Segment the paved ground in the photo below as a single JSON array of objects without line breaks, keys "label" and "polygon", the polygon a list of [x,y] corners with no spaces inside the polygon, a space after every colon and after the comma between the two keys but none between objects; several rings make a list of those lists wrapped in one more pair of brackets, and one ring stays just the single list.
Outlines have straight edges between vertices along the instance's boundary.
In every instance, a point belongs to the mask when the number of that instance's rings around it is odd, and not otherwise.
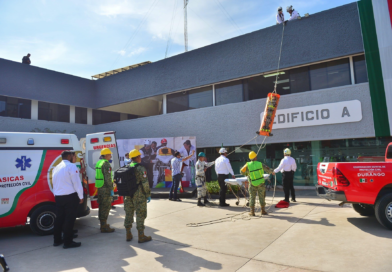
[{"label": "paved ground", "polygon": [[[111,234],[100,234],[96,211],[92,211],[91,216],[77,220],[76,226],[79,230],[79,238],[75,240],[82,242],[82,247],[75,249],[64,249],[52,246],[52,236],[41,237],[32,235],[28,227],[10,230],[0,231],[0,250],[5,256],[12,271],[182,271],[287,271],[391,271],[392,265],[392,232],[381,227],[374,217],[360,217],[348,204],[341,208],[334,202],[325,201],[313,195],[313,192],[303,192],[296,203],[287,209],[271,209],[271,215],[252,219],[242,217],[245,210],[241,207],[219,208],[198,208],[194,199],[185,199],[180,203],[153,199],[148,206],[148,214],[146,234],[153,236],[153,242],[138,245],[136,237],[130,242],[125,242],[125,230],[123,226],[124,212],[121,206],[111,212],[109,223],[116,228],[116,232]],[[188,223],[212,221],[232,215],[237,215],[236,219],[227,219],[215,224],[206,224],[200,227],[186,227]],[[136,236],[136,231],[134,227],[132,233]],[[236,201],[230,200],[231,205]]]}]

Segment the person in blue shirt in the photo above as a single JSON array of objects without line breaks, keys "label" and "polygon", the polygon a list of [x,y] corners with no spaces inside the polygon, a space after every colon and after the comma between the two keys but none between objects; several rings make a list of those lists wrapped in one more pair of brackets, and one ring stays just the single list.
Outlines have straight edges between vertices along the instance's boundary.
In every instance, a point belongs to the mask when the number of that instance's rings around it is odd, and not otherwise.
[{"label": "person in blue shirt", "polygon": [[181,158],[181,153],[177,151],[174,156],[175,157],[171,160],[172,180],[172,184],[169,196],[169,200],[172,201],[181,201],[181,200],[177,198],[177,191],[181,180],[183,175],[182,176],[181,169],[182,163],[186,161],[192,157],[194,155],[195,151],[193,150],[191,154],[185,158]]}]

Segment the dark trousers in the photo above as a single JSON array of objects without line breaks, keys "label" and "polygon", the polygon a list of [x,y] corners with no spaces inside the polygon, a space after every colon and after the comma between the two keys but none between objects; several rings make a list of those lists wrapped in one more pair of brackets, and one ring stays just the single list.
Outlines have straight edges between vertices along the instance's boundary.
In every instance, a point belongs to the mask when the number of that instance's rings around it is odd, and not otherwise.
[{"label": "dark trousers", "polygon": [[54,242],[58,243],[62,240],[61,236],[64,231],[64,245],[70,245],[73,241],[73,229],[74,223],[76,219],[78,206],[80,200],[76,192],[72,194],[60,196],[55,196],[56,206],[57,209],[55,222],[54,227]]},{"label": "dark trousers", "polygon": [[222,174],[218,174],[218,181],[220,188],[220,195],[219,200],[221,205],[222,204],[226,203],[226,196],[227,186],[224,180],[230,177],[229,176],[229,175]]},{"label": "dark trousers", "polygon": [[174,195],[174,199],[177,199],[177,192],[179,185],[180,181],[181,183],[182,175],[180,174],[178,174],[174,176],[173,177],[172,185],[170,191],[169,198],[173,198],[173,193]]},{"label": "dark trousers", "polygon": [[288,172],[283,172],[282,176],[283,182],[283,188],[285,195],[285,201],[289,202],[290,190],[292,199],[295,199],[295,192],[293,183],[294,175],[294,171],[290,171]]}]

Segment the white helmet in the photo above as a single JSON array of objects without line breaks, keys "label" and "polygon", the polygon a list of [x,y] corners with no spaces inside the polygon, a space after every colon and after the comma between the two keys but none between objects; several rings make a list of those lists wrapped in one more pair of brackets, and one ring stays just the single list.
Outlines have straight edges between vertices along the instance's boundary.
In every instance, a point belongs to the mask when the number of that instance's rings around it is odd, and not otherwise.
[{"label": "white helmet", "polygon": [[287,12],[294,10],[293,9],[292,5],[288,6],[287,5],[287,9],[286,7]]},{"label": "white helmet", "polygon": [[291,150],[288,148],[287,147],[284,151],[284,155],[291,155]]},{"label": "white helmet", "polygon": [[219,154],[223,154],[228,152],[227,151],[226,149],[222,147],[219,151]]},{"label": "white helmet", "polygon": [[277,10],[278,12],[281,11],[282,11],[282,7],[280,5]]},{"label": "white helmet", "polygon": [[147,146],[151,145],[151,141],[149,140],[145,140],[144,143],[144,145],[148,145]]}]

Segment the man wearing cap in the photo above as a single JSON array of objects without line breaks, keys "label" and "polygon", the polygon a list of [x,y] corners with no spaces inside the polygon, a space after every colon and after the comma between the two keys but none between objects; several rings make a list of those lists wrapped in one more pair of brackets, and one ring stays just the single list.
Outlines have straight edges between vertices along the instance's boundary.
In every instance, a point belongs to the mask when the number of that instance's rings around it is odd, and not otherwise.
[{"label": "man wearing cap", "polygon": [[[207,189],[205,183],[206,181],[205,176],[205,172],[207,168],[215,164],[215,162],[212,162],[208,163],[204,160],[206,160],[206,156],[204,152],[200,152],[198,155],[199,157],[198,161],[196,163],[196,180],[195,178],[197,188],[197,192],[198,202],[197,206],[204,206],[209,202],[206,195]],[[202,196],[204,199],[204,204],[200,202],[202,201],[201,200]]]},{"label": "man wearing cap", "polygon": [[295,160],[290,156],[291,154],[291,150],[287,148],[284,151],[284,157],[281,161],[279,166],[274,170],[275,173],[282,172],[283,187],[285,195],[285,197],[284,201],[289,202],[290,191],[291,191],[291,195],[293,203],[294,202],[296,202],[294,186],[293,184],[294,174],[297,168],[297,166]]},{"label": "man wearing cap", "polygon": [[218,181],[220,188],[220,204],[219,204],[221,207],[230,206],[230,205],[226,203],[226,196],[227,186],[224,180],[228,178],[229,178],[229,174],[231,174],[233,179],[235,179],[234,172],[232,168],[229,160],[227,157],[227,150],[223,147],[219,150],[219,154],[222,154],[219,158],[215,160],[215,170],[218,176]]},{"label": "man wearing cap", "polygon": [[150,140],[145,140],[144,143],[144,147],[139,150],[141,154],[142,164],[146,169],[150,187],[151,189],[153,186],[153,165],[152,161],[154,154],[154,152],[152,148],[151,149],[151,144],[152,144]]},{"label": "man wearing cap", "polygon": [[249,183],[249,203],[250,211],[249,216],[255,216],[255,203],[256,195],[258,194],[261,207],[261,215],[269,215],[265,210],[265,186],[264,173],[272,174],[275,175],[275,172],[271,169],[257,160],[257,155],[253,150],[249,154],[249,158],[251,161],[246,163],[241,169],[240,172],[248,177]]},{"label": "man wearing cap", "polygon": [[[83,203],[83,190],[82,183],[79,176],[79,170],[75,164],[76,160],[76,156],[74,151],[66,150],[61,153],[62,161],[54,168],[52,177],[53,185],[53,194],[55,195],[56,209],[57,207],[56,218],[54,224],[54,246],[58,246],[64,243],[63,248],[73,248],[81,246],[81,242],[74,242],[73,239],[77,237],[73,230],[74,223],[77,215],[78,205]],[[64,239],[60,238],[63,231],[64,233]]]},{"label": "man wearing cap", "polygon": [[100,151],[101,159],[96,163],[95,170],[96,168],[95,186],[98,190],[98,200],[99,208],[98,217],[100,221],[101,228],[100,229],[101,233],[110,233],[115,231],[107,222],[108,216],[111,208],[113,189],[114,189],[113,185],[112,168],[109,161],[112,157],[112,153],[109,148],[105,148]]},{"label": "man wearing cap", "polygon": [[141,152],[135,149],[129,152],[129,157],[131,157],[132,163],[127,167],[135,167],[136,182],[138,186],[137,190],[133,196],[125,196],[124,203],[124,208],[126,215],[124,223],[124,227],[126,228],[126,241],[131,241],[133,237],[131,231],[135,210],[136,212],[136,227],[138,231],[138,242],[141,243],[147,242],[152,240],[151,236],[145,236],[144,231],[145,227],[144,222],[147,216],[147,203],[149,203],[151,199],[151,192],[149,184],[147,177],[147,173],[145,167],[140,164],[142,160],[141,157]]},{"label": "man wearing cap", "polygon": [[[185,175],[185,180],[191,182],[193,181],[194,182],[193,178],[194,178],[191,174],[191,168],[192,164],[194,167],[196,160],[196,147],[192,145],[190,140],[186,140],[183,144],[183,148],[182,146],[179,151],[180,152],[182,157],[190,157],[185,161],[184,162],[187,166],[184,167],[183,171]],[[192,156],[189,156],[191,153],[194,152]]]}]

